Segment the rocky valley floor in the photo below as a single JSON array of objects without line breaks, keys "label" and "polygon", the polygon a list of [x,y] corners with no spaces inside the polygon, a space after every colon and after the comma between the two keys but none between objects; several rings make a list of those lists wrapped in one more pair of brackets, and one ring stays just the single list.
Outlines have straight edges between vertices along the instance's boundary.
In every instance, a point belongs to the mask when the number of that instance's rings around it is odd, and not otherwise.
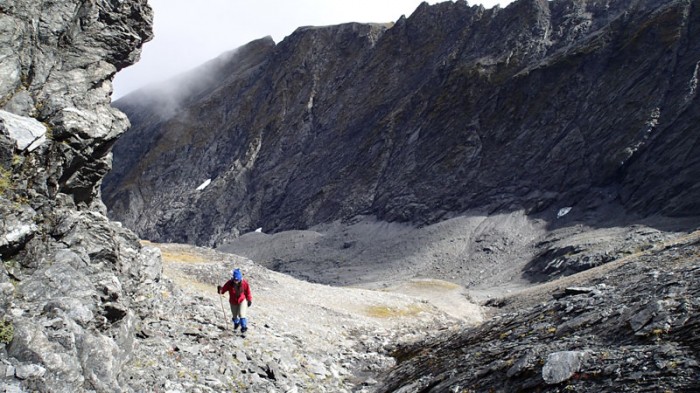
[{"label": "rocky valley floor", "polygon": [[[568,227],[553,234],[517,215],[486,220],[459,219],[428,228],[416,229],[364,220],[347,225],[269,235],[257,233],[242,237],[236,247],[249,258],[205,248],[174,244],[147,244],[159,248],[163,254],[164,279],[143,296],[136,352],[120,378],[135,390],[198,392],[229,391],[269,392],[416,391],[426,388],[426,375],[419,375],[406,360],[444,351],[438,343],[482,340],[483,344],[465,344],[461,352],[473,361],[481,354],[490,352],[489,368],[512,368],[516,360],[520,365],[513,375],[527,375],[525,385],[542,384],[541,369],[550,346],[541,344],[563,332],[570,335],[602,318],[576,322],[578,303],[616,302],[636,283],[671,268],[683,270],[685,291],[675,295],[688,310],[690,324],[697,323],[697,296],[689,292],[700,268],[698,232],[664,231],[645,226],[599,229],[595,232]],[[540,236],[547,243],[587,242],[589,257],[604,245],[620,253],[610,262],[586,271],[540,284],[528,282],[521,274],[528,267],[526,258],[511,258],[527,249]],[[216,285],[225,282],[234,266],[242,269],[253,290],[254,302],[249,311],[250,329],[245,338],[231,329],[230,312],[224,299],[216,294]],[[655,328],[656,313],[642,321],[649,300],[642,297],[625,306],[627,319],[636,321],[631,335],[664,336],[665,324]],[[670,345],[659,357],[665,365],[674,358],[685,363],[677,386],[688,386],[698,375],[697,359]],[[468,238],[482,249],[472,265],[455,263],[469,247]],[[453,381],[443,376],[441,388],[474,386],[474,381]],[[453,278],[461,268],[476,273],[465,286]],[[535,335],[514,337],[515,331],[531,331],[536,324],[548,338]],[[365,259],[352,258],[356,265],[340,263],[354,250]],[[684,258],[667,258],[680,246]],[[614,348],[607,348],[608,353],[619,353],[621,365],[627,360]],[[542,353],[524,354],[529,348],[540,348]],[[497,392],[513,389],[494,383]],[[566,288],[584,288],[565,296]],[[325,283],[310,283],[302,278],[314,278]],[[572,347],[584,348],[585,342],[573,342]],[[564,297],[570,308],[552,296]],[[615,314],[617,305],[611,303],[609,314]],[[621,368],[634,371],[636,362]],[[441,353],[445,359],[455,357],[454,353]],[[560,380],[549,387],[563,388]],[[383,266],[377,262],[382,259],[392,262]],[[506,227],[523,229],[506,232]],[[272,271],[269,266],[289,274]]]},{"label": "rocky valley floor", "polygon": [[[482,308],[468,301],[459,286],[439,280],[413,280],[390,290],[377,291],[358,288],[340,288],[306,282],[264,268],[245,258],[187,245],[153,244],[163,253],[165,290],[153,292],[139,300],[150,305],[144,308],[135,355],[121,378],[139,392],[155,385],[155,391],[205,392],[210,391],[291,392],[319,391],[332,392],[373,390],[379,375],[396,363],[388,354],[399,344],[421,340],[460,326],[474,325],[483,321]],[[241,268],[252,287],[254,302],[249,311],[250,329],[244,338],[232,329],[229,309],[225,299],[216,294],[216,285],[225,282],[234,266]],[[430,298],[442,300],[433,303]]]}]

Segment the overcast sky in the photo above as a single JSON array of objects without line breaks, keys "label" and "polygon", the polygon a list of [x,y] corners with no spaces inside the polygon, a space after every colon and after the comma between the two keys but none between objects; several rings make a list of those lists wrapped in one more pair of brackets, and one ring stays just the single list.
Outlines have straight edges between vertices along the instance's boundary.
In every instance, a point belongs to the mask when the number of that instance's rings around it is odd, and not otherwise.
[{"label": "overcast sky", "polygon": [[[409,16],[422,1],[418,0],[196,0],[148,0],[155,12],[154,27],[155,38],[144,46],[140,62],[121,71],[115,78],[113,100],[153,82],[161,81],[195,67],[224,52],[241,46],[255,39],[270,36],[278,43],[300,26],[320,26],[351,22],[392,22],[404,15]],[[499,3],[503,8],[512,0],[468,0],[469,5],[481,4],[489,8]],[[430,5],[441,1],[429,0]]]}]

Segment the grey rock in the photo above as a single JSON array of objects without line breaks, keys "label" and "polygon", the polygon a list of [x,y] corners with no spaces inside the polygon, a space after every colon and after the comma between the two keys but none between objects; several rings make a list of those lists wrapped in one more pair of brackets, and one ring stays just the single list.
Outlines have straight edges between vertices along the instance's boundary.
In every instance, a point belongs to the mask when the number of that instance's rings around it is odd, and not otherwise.
[{"label": "grey rock", "polygon": [[26,239],[32,235],[37,231],[38,227],[34,223],[26,224],[19,222],[18,222],[12,224],[19,224],[18,226],[14,226],[6,229],[3,239],[0,239],[0,247],[6,247],[13,244],[21,242]]},{"label": "grey rock", "polygon": [[640,330],[649,322],[653,319],[654,315],[654,311],[651,307],[647,307],[635,314],[630,320],[630,324],[632,328],[635,332]]},{"label": "grey rock", "polygon": [[[700,368],[688,365],[696,361],[692,347],[697,339],[689,331],[696,328],[700,315],[697,311],[674,309],[668,298],[694,299],[700,289],[695,287],[700,279],[700,272],[697,268],[697,239],[681,245],[653,251],[636,257],[628,264],[619,266],[598,277],[580,281],[582,287],[593,287],[602,292],[597,296],[578,295],[557,299],[550,298],[543,302],[519,303],[506,310],[498,317],[474,328],[468,328],[445,337],[399,348],[393,351],[399,362],[382,380],[378,392],[409,390],[420,380],[427,392],[445,391],[454,385],[473,390],[516,391],[539,390],[549,392],[561,391],[563,382],[573,390],[586,393],[623,391],[634,385],[635,390],[656,389],[660,386],[673,390],[694,390]],[[636,332],[631,321],[638,317],[640,310],[658,310],[657,314]],[[662,314],[666,328],[661,328],[653,322]],[[650,270],[665,271],[665,275],[649,275]],[[676,286],[676,277],[684,277],[684,285]],[[567,326],[566,334],[560,334],[558,326]],[[678,368],[671,370],[667,362],[672,362]],[[607,285],[598,285],[603,280]]]},{"label": "grey rock", "polygon": [[117,375],[121,365],[121,360],[120,352],[129,348],[124,348],[120,349],[114,341],[105,336],[86,334],[76,339],[76,343],[79,353],[79,360],[85,379],[99,391],[116,391],[120,389],[117,379]]},{"label": "grey rock", "polygon": [[59,343],[51,342],[48,337],[41,329],[25,319],[14,319],[15,337],[8,349],[8,355],[22,362],[29,362],[40,365],[47,369],[44,377],[49,385],[61,390],[79,389],[84,380],[81,368],[77,359],[69,354]]},{"label": "grey rock", "polygon": [[79,325],[85,328],[94,320],[94,314],[90,308],[90,303],[85,304],[78,299],[71,297],[48,297],[48,301],[42,310],[49,315],[53,315],[60,316],[64,315],[74,321]]},{"label": "grey rock", "polygon": [[[156,116],[131,120],[156,127],[184,119],[221,132],[214,135],[198,131],[166,136],[156,133],[131,142],[138,154],[172,148],[165,162],[192,174],[192,184],[178,184],[158,170],[144,170],[156,187],[128,191],[119,203],[131,207],[161,206],[142,220],[157,236],[211,244],[261,226],[268,232],[368,213],[387,219],[430,223],[479,205],[495,212],[522,208],[554,216],[550,207],[574,206],[556,225],[564,225],[585,215],[585,206],[600,208],[615,199],[634,212],[693,212],[694,187],[678,187],[697,177],[692,159],[679,164],[680,177],[672,177],[664,163],[683,149],[689,158],[697,156],[686,138],[696,121],[695,91],[687,86],[697,42],[675,38],[679,25],[687,38],[696,36],[696,13],[687,3],[619,0],[607,4],[571,2],[518,2],[506,10],[486,10],[460,2],[422,7],[393,26],[351,24],[328,28],[302,28],[279,45],[265,38],[208,64],[209,80],[192,83],[166,98]],[[113,73],[137,60],[140,45],[151,36],[152,15],[145,1],[5,1],[0,7],[0,109],[46,124],[50,137],[31,151],[18,152],[15,138],[0,132],[0,161],[7,186],[0,195],[2,312],[14,328],[13,340],[0,348],[5,375],[0,382],[5,391],[270,391],[446,391],[454,386],[499,391],[561,388],[544,384],[540,366],[550,353],[585,350],[591,360],[582,362],[578,373],[600,377],[600,386],[567,379],[580,392],[618,391],[632,383],[646,390],[663,385],[673,391],[692,390],[698,379],[697,346],[698,268],[677,261],[698,256],[696,246],[651,250],[624,269],[606,276],[607,289],[524,307],[478,327],[431,332],[401,327],[395,333],[369,327],[346,333],[358,347],[341,340],[338,348],[310,348],[306,331],[285,331],[285,316],[253,314],[249,338],[231,334],[228,318],[221,321],[220,304],[164,277],[159,251],[142,245],[129,229],[106,218],[100,194],[101,179],[111,166],[110,148],[127,124],[127,118],[108,105]],[[652,74],[666,93],[662,100],[655,85],[634,84],[600,72],[615,60],[630,68],[629,81]],[[657,53],[648,33],[629,43],[620,32],[650,25],[666,34],[672,48]],[[607,250],[601,242],[598,254],[554,262],[552,274],[626,252],[624,248]],[[211,265],[182,267],[206,287],[217,284],[222,274]],[[542,102],[565,102],[574,84],[583,85],[588,97],[580,106],[549,107]],[[481,239],[490,256],[509,251],[508,238],[494,233]],[[611,125],[609,101],[623,99],[639,112],[628,111]],[[182,163],[192,135],[201,158],[193,173]],[[510,155],[509,144],[520,145],[514,155],[529,165],[514,166],[488,158]],[[225,112],[215,105],[202,112],[187,109],[228,97],[236,92]],[[261,267],[236,259],[252,277],[272,281]],[[566,64],[581,61],[599,65],[583,76]],[[558,94],[544,81],[550,77],[570,84]],[[404,337],[421,337],[416,348],[392,343]],[[337,159],[349,146],[359,147],[353,160]],[[363,245],[344,248],[347,239],[330,244],[334,250],[354,251]],[[453,193],[435,193],[435,185],[454,184]],[[662,72],[668,56],[674,57],[674,72]],[[228,273],[232,257],[215,256]],[[652,319],[634,317],[651,304]],[[498,35],[495,46],[485,45],[484,36]],[[126,165],[116,170],[126,178],[134,167]],[[657,236],[639,233],[629,244]],[[538,250],[565,246],[556,239]],[[211,177],[211,184],[195,194],[196,186]],[[569,333],[559,336],[551,330],[566,325]],[[638,44],[644,58],[635,55],[628,44]],[[360,93],[366,85],[374,86],[371,97]],[[422,322],[447,325],[447,318]],[[548,149],[539,151],[542,133]],[[198,215],[200,206],[210,207],[209,213]],[[572,174],[586,173],[580,184]],[[476,117],[468,108],[484,108]],[[653,97],[639,106],[639,96]],[[189,222],[186,231],[174,224]]]},{"label": "grey rock", "polygon": [[39,271],[34,275],[21,283],[18,292],[28,301],[39,301],[43,299],[50,299],[58,297],[70,297],[78,299],[90,299],[95,293],[94,286],[86,275],[68,265],[60,264],[54,264]]},{"label": "grey rock", "polygon": [[0,381],[0,387],[4,388],[6,393],[24,393],[24,391],[20,386],[19,382],[11,383],[4,383]]},{"label": "grey rock", "polygon": [[6,377],[13,377],[15,374],[15,367],[11,365],[6,365],[8,366],[3,366],[5,371],[3,374]]},{"label": "grey rock", "polygon": [[139,255],[139,260],[136,264],[142,268],[140,268],[138,274],[144,280],[151,280],[157,282],[161,279],[162,271],[161,257],[160,250],[154,247],[143,247]]},{"label": "grey rock", "polygon": [[527,353],[515,362],[511,368],[507,371],[506,376],[511,378],[533,368],[534,368],[537,358],[536,354],[532,353]]},{"label": "grey rock", "polygon": [[570,378],[581,369],[581,364],[586,354],[585,352],[575,351],[563,351],[549,354],[542,369],[542,377],[547,384],[556,384],[564,381]]},{"label": "grey rock", "polygon": [[312,359],[313,360],[309,360],[307,368],[308,368],[309,372],[310,372],[316,375],[321,378],[323,378],[329,375],[329,373],[326,367],[321,363]]},{"label": "grey rock", "polygon": [[35,364],[30,364],[28,365],[22,365],[18,366],[15,370],[15,376],[20,380],[40,378],[45,374],[46,370],[45,368]]},{"label": "grey rock", "polygon": [[[565,227],[556,229],[548,233],[545,238],[535,245],[538,254],[530,261],[525,269],[524,276],[533,281],[544,281],[565,275],[577,273],[630,255],[663,241],[669,235],[658,229],[650,228],[639,225],[625,225],[619,226],[613,225],[609,228],[588,229],[580,227]],[[563,297],[567,293],[555,295]]]},{"label": "grey rock", "polygon": [[36,224],[37,211],[28,206],[14,207],[7,203],[0,202],[0,212],[3,214],[0,217],[0,227],[3,231],[0,234],[0,250],[7,252],[11,252],[21,248],[36,234],[39,228]]},{"label": "grey rock", "polygon": [[105,218],[99,190],[102,178],[111,165],[110,146],[129,124],[126,116],[110,106],[111,80],[117,71],[138,59],[141,44],[151,38],[152,13],[145,0],[109,2],[70,1],[13,1],[0,4],[0,161],[2,168],[0,198],[0,246],[2,298],[1,313],[12,319],[14,334],[12,342],[0,350],[22,382],[1,383],[6,391],[124,391],[124,385],[116,382],[121,366],[132,351],[136,320],[131,299],[126,296],[140,291],[140,284],[146,280],[140,271],[144,263],[147,277],[158,277],[160,267],[159,254],[143,253],[134,234]]},{"label": "grey rock", "polygon": [[29,92],[21,88],[20,91],[14,94],[10,100],[3,106],[8,112],[18,114],[34,114],[36,110],[35,107],[35,103]]},{"label": "grey rock", "polygon": [[18,150],[23,150],[32,151],[47,140],[46,135],[47,131],[46,126],[35,119],[20,116],[1,110],[0,111],[0,131],[16,141],[15,145]]},{"label": "grey rock", "polygon": [[11,303],[14,297],[14,293],[15,289],[13,285],[9,282],[0,282],[0,308],[5,314],[7,309]]}]

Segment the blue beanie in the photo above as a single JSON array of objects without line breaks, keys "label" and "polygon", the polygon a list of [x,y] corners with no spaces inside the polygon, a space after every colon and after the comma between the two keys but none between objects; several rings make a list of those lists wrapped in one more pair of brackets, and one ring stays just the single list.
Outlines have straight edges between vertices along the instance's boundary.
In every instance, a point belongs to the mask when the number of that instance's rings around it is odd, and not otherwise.
[{"label": "blue beanie", "polygon": [[232,271],[232,276],[234,280],[241,280],[242,278],[242,274],[240,270],[240,269],[237,268]]}]

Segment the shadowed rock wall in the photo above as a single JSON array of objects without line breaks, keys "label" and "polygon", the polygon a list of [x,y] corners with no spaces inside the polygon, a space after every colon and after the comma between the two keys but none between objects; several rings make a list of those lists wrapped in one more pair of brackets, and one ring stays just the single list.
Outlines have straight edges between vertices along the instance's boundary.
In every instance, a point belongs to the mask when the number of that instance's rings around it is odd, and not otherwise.
[{"label": "shadowed rock wall", "polygon": [[[685,0],[544,1],[520,0],[503,9],[486,9],[459,1],[421,6],[410,16],[390,25],[349,24],[318,28],[301,28],[276,46],[269,38],[251,43],[173,81],[131,94],[115,103],[132,118],[133,128],[115,147],[116,170],[105,179],[105,199],[112,216],[148,239],[213,245],[259,227],[268,232],[300,228],[366,213],[388,221],[433,223],[473,209],[495,212],[521,209],[531,213],[572,205],[579,211],[591,211],[615,201],[633,214],[687,216],[700,214],[697,85],[700,48],[693,34],[699,29],[697,3]],[[209,178],[213,182],[203,190],[195,189]]]}]

